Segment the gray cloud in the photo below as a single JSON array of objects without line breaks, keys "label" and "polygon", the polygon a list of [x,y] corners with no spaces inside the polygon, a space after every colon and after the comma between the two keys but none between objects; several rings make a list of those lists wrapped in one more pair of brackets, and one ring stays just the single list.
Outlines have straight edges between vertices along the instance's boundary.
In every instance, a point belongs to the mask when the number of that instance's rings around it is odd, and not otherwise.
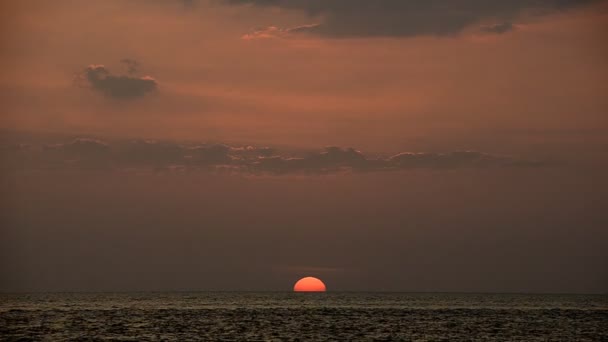
[{"label": "gray cloud", "polygon": [[108,152],[110,148],[108,144],[102,141],[96,139],[84,138],[79,138],[67,143],[62,143],[50,145],[45,145],[44,148],[51,151],[57,151],[75,156],[86,157],[109,153]]},{"label": "gray cloud", "polygon": [[192,162],[196,163],[211,164],[224,164],[231,163],[233,159],[230,157],[231,147],[223,144],[213,144],[209,145],[202,145],[189,148],[185,150],[189,153],[186,158],[190,158]]},{"label": "gray cloud", "polygon": [[184,162],[184,153],[183,149],[180,145],[168,142],[162,142],[151,140],[133,140],[131,141],[116,143],[114,146],[114,157],[121,165],[138,166],[150,166],[161,167],[167,165],[180,164]]},{"label": "gray cloud", "polygon": [[283,174],[284,173],[302,172],[309,173],[322,173],[333,172],[343,170],[360,170],[367,169],[371,166],[369,160],[360,152],[351,148],[344,149],[337,147],[327,147],[319,153],[311,153],[302,157],[285,157],[281,156],[265,157],[260,158],[249,165],[250,169],[256,172],[266,172]]},{"label": "gray cloud", "polygon": [[402,168],[443,168],[466,167],[508,166],[516,163],[512,158],[502,157],[474,151],[456,151],[458,152],[440,153],[401,153],[391,157],[388,160],[392,166]]},{"label": "gray cloud", "polygon": [[[142,169],[218,170],[249,174],[324,174],[340,172],[367,172],[390,171],[421,168],[434,169],[538,166],[547,164],[512,157],[495,155],[473,151],[462,151],[442,153],[417,153],[407,152],[388,157],[369,157],[354,148],[327,147],[318,152],[288,152],[280,153],[272,148],[248,146],[231,146],[217,143],[209,144],[183,145],[178,143],[143,140],[119,141],[111,143],[89,138],[80,138],[69,142],[42,146],[13,144],[3,149],[5,165],[15,168],[49,168],[92,167],[104,169]],[[26,148],[14,148],[14,146],[26,146]]]},{"label": "gray cloud", "polygon": [[[494,0],[342,0],[223,0],[224,3],[235,5],[247,4],[262,7],[276,7],[304,11],[312,17],[322,17],[322,24],[296,27],[291,33],[306,32],[330,37],[407,36],[427,35],[446,36],[457,34],[470,26],[482,25],[486,22],[504,22],[486,32],[504,33],[513,28],[509,24],[522,13],[529,13],[540,15],[590,4],[601,0],[514,0],[510,1]],[[288,32],[292,29],[280,29],[284,32]]]},{"label": "gray cloud", "polygon": [[149,76],[138,77],[133,75],[137,70],[138,64],[135,60],[125,59],[121,62],[127,64],[129,75],[112,75],[108,69],[103,65],[88,65],[79,76],[79,81],[93,89],[100,92],[109,97],[119,99],[131,99],[143,96],[157,89],[157,81],[153,78]]},{"label": "gray cloud", "polygon": [[43,144],[43,145],[32,144],[22,145],[27,147],[20,150],[19,153],[13,154],[11,158],[4,158],[2,161],[12,168],[36,169],[39,168],[45,169],[84,168],[106,169],[112,165],[108,162],[113,148],[108,144],[100,140],[88,138],[78,138],[71,141],[64,143]]},{"label": "gray cloud", "polygon": [[542,166],[548,164],[541,162],[528,160],[506,156],[500,156],[474,151],[459,151],[443,153],[405,152],[386,158],[369,158],[352,148],[342,149],[338,147],[328,147],[319,153],[312,153],[304,157],[291,157],[275,156],[267,158],[260,158],[249,165],[250,169],[254,172],[265,172],[277,174],[298,173],[328,173],[344,171],[366,172],[383,171],[391,171],[421,168],[434,169],[473,168]]}]

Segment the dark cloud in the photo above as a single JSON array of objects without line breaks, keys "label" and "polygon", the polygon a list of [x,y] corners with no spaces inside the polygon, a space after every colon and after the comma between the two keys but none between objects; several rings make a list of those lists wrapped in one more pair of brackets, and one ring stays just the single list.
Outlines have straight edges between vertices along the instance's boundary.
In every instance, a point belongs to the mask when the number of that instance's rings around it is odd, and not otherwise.
[{"label": "dark cloud", "polygon": [[113,166],[108,162],[112,151],[111,146],[101,140],[86,138],[79,138],[72,141],[64,143],[48,144],[41,146],[42,153],[37,154],[36,149],[32,146],[27,153],[27,158],[23,159],[30,166],[41,166],[45,168],[55,168],[59,169],[67,167],[88,168],[92,167],[103,169]]},{"label": "dark cloud", "polygon": [[[142,140],[121,141],[110,143],[88,138],[80,138],[69,142],[42,146],[12,144],[2,148],[6,164],[15,167],[91,167],[125,169],[141,168],[193,170],[230,170],[237,173],[256,174],[324,174],[340,172],[366,172],[389,171],[420,168],[435,169],[503,167],[541,166],[546,164],[527,160],[472,151],[465,151],[442,153],[402,153],[389,157],[368,157],[353,148],[327,147],[320,151],[304,153],[290,152],[281,153],[269,147],[235,146],[214,143],[210,144],[186,145],[177,143]],[[21,149],[14,146],[26,146]]]},{"label": "dark cloud", "polygon": [[[246,4],[263,7],[276,7],[304,11],[312,17],[323,19],[321,25],[302,26],[294,29],[291,33],[306,32],[332,37],[398,36],[406,36],[429,35],[444,36],[458,34],[469,26],[482,25],[486,22],[505,22],[486,32],[503,33],[513,28],[511,22],[524,12],[540,15],[593,3],[602,0],[514,0],[510,1],[496,0],[346,0],[224,0],[224,3],[235,5]],[[288,32],[292,29],[281,29],[281,32]]]},{"label": "dark cloud", "polygon": [[501,157],[474,151],[457,151],[459,152],[439,153],[401,153],[389,158],[391,166],[402,168],[443,168],[466,167],[508,166],[514,163],[513,159],[505,157]]},{"label": "dark cloud", "polygon": [[275,149],[268,147],[243,146],[243,147],[230,147],[230,153],[241,158],[249,158],[266,157],[270,157],[276,155],[278,153]]},{"label": "dark cloud", "polygon": [[301,172],[323,173],[348,169],[348,170],[355,169],[355,170],[368,168],[368,161],[362,153],[351,148],[344,149],[337,147],[326,147],[321,153],[311,153],[303,157],[287,157],[277,156],[260,158],[250,165],[251,169],[258,172],[284,173]]},{"label": "dark cloud", "polygon": [[70,142],[50,145],[45,145],[45,149],[53,151],[58,151],[69,154],[77,156],[88,156],[104,154],[108,153],[109,149],[109,145],[106,143],[99,140],[87,138],[79,138]]},{"label": "dark cloud", "polygon": [[166,142],[162,142],[150,140],[135,140],[131,141],[118,143],[114,144],[115,158],[123,165],[135,165],[133,166],[145,165],[158,167],[168,165],[179,164],[184,163],[184,154],[183,147],[177,144]]},{"label": "dark cloud", "polygon": [[133,75],[137,70],[138,63],[135,60],[125,59],[121,62],[127,64],[129,75],[112,75],[108,69],[103,65],[89,65],[79,76],[79,80],[82,84],[86,85],[95,90],[100,92],[109,97],[119,99],[131,99],[141,97],[157,89],[157,81],[153,78],[149,76],[138,77]]},{"label": "dark cloud", "polygon": [[227,164],[232,162],[232,159],[230,155],[231,147],[223,144],[212,144],[210,145],[203,145],[187,148],[186,152],[188,152],[187,158],[189,158],[193,163],[214,164]]},{"label": "dark cloud", "polygon": [[500,156],[474,151],[460,151],[444,153],[415,153],[407,152],[398,154],[388,158],[366,158],[362,153],[351,148],[343,149],[336,147],[328,147],[318,154],[313,153],[303,157],[291,157],[275,156],[267,158],[260,158],[249,166],[255,172],[266,172],[279,174],[294,173],[327,173],[343,171],[354,171],[361,172],[398,170],[419,168],[436,169],[463,168],[540,166],[547,165],[544,163],[505,156]]}]

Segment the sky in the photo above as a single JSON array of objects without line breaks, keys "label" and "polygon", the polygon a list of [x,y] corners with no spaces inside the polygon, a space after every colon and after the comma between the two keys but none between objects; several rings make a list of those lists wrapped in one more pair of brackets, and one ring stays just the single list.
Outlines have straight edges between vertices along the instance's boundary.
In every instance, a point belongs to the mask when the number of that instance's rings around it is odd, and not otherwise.
[{"label": "sky", "polygon": [[2,2],[0,15],[0,291],[59,291],[290,290],[299,277],[321,277],[329,291],[415,291],[608,293],[608,88],[608,2],[599,0],[485,0],[158,0],[50,1],[23,0]]}]

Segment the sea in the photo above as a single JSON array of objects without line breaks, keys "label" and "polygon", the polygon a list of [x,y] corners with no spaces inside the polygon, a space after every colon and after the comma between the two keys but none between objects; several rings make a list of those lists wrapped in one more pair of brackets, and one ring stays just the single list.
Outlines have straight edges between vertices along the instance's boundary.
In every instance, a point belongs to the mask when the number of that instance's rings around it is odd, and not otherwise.
[{"label": "sea", "polygon": [[0,294],[0,340],[5,341],[608,341],[608,295],[464,294],[440,293],[372,293],[338,292],[313,293],[270,292],[176,292],[172,293],[72,293]]}]

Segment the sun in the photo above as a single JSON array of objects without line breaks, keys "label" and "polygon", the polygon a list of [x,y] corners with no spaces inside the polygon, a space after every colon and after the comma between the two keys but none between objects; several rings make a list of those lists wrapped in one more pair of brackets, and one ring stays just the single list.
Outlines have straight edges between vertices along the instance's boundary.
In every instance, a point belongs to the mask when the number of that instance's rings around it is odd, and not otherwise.
[{"label": "sun", "polygon": [[325,292],[326,288],[325,284],[319,279],[314,277],[304,277],[296,282],[294,286],[294,292]]}]

